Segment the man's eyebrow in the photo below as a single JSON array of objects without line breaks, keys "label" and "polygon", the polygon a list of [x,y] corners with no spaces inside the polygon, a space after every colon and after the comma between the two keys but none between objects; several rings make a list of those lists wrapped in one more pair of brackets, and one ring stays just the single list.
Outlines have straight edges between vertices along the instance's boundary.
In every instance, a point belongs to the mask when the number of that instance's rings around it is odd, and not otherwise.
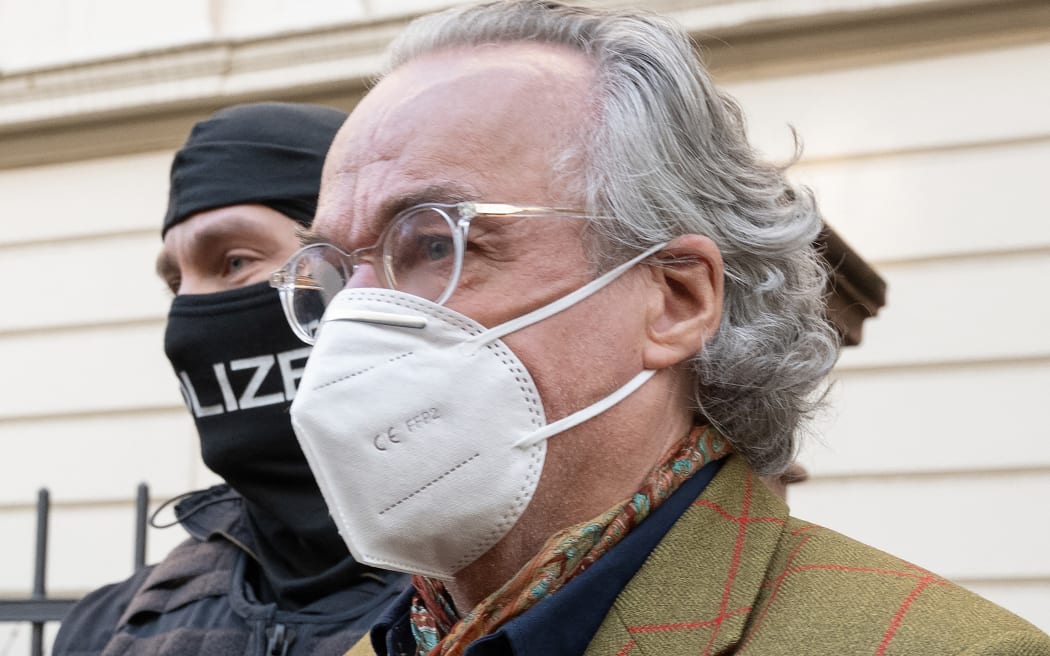
[{"label": "man's eyebrow", "polygon": [[[476,190],[455,182],[427,186],[423,189],[400,195],[390,197],[381,203],[376,213],[369,219],[369,230],[374,236],[378,236],[389,222],[399,213],[414,206],[426,203],[452,204],[465,201],[477,201],[480,197]],[[320,235],[311,228],[297,227],[296,234],[303,247],[319,243],[333,243],[332,239]]]},{"label": "man's eyebrow", "polygon": [[452,204],[465,201],[475,201],[479,199],[479,194],[474,190],[456,182],[448,182],[437,185],[431,185],[423,189],[390,198],[380,206],[379,216],[383,218],[384,222],[391,219],[399,213],[414,206],[426,203]]},{"label": "man's eyebrow", "polygon": [[296,235],[301,245],[305,247],[311,245],[321,243],[330,243],[329,240],[323,237],[311,229],[303,226],[298,226],[295,230]]}]

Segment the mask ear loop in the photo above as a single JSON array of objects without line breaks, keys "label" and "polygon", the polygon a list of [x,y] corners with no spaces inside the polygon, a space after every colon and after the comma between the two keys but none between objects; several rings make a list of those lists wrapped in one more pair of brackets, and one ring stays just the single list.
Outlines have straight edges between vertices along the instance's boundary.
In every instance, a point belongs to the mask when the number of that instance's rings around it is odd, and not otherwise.
[{"label": "mask ear loop", "polygon": [[473,345],[476,350],[511,333],[550,317],[578,303],[599,291],[614,281],[635,265],[663,249],[668,243],[664,242],[655,245],[633,258],[609,271],[583,286],[550,303],[525,314],[482,332],[466,340],[465,344]]},{"label": "mask ear loop", "polygon": [[608,396],[593,404],[543,427],[515,443],[514,447],[526,449],[536,445],[552,436],[574,427],[605,411],[620,402],[650,380],[657,370],[643,370],[624,385]]}]

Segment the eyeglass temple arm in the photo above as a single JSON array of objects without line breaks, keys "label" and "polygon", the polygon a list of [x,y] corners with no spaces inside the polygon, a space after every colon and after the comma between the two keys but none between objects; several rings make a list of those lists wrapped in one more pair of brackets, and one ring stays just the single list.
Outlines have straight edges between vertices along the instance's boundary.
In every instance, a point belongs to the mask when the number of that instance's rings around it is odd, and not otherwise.
[{"label": "eyeglass temple arm", "polygon": [[272,288],[281,289],[293,288],[318,291],[324,289],[311,278],[306,276],[294,276],[284,269],[280,269],[270,274],[269,283]]}]

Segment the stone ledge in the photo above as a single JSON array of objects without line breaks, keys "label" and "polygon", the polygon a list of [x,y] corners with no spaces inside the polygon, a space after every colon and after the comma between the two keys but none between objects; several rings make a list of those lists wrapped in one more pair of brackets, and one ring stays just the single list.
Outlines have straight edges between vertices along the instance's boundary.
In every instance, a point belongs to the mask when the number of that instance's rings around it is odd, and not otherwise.
[{"label": "stone ledge", "polygon": [[[315,101],[351,108],[379,67],[382,49],[400,30],[409,17],[396,17],[385,21],[348,24],[252,39],[202,43],[111,59],[0,76],[0,136],[6,144],[0,151],[0,169],[132,152],[176,147],[191,123],[219,107],[245,101],[268,99]],[[991,47],[1006,42],[1050,38],[1050,5],[1043,0],[1000,0],[990,5],[982,0],[655,0],[647,6],[681,21],[694,36],[720,80],[858,63],[957,50],[966,47]],[[593,3],[612,7],[631,4],[617,0],[597,0]]]}]

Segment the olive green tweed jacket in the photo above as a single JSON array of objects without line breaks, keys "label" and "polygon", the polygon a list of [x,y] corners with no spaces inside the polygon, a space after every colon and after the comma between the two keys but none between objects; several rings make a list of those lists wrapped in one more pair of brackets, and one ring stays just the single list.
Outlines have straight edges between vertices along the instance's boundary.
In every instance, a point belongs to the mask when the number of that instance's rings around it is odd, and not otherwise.
[{"label": "olive green tweed jacket", "polygon": [[1001,608],[925,570],[831,531],[788,516],[787,506],[762,485],[740,458],[732,457],[698,499],[675,524],[615,602],[585,654],[589,655],[640,656],[693,654],[784,655],[865,655],[924,656],[944,654],[1050,656],[1050,636]]},{"label": "olive green tweed jacket", "polygon": [[[930,572],[824,528],[788,516],[787,506],[766,488],[739,457],[731,457],[711,483],[671,529],[617,599],[586,651],[586,656],[771,655],[800,656],[927,656],[944,654],[974,656],[1050,656],[1050,636],[1007,611]],[[351,655],[372,653],[365,640],[350,651]]]}]

